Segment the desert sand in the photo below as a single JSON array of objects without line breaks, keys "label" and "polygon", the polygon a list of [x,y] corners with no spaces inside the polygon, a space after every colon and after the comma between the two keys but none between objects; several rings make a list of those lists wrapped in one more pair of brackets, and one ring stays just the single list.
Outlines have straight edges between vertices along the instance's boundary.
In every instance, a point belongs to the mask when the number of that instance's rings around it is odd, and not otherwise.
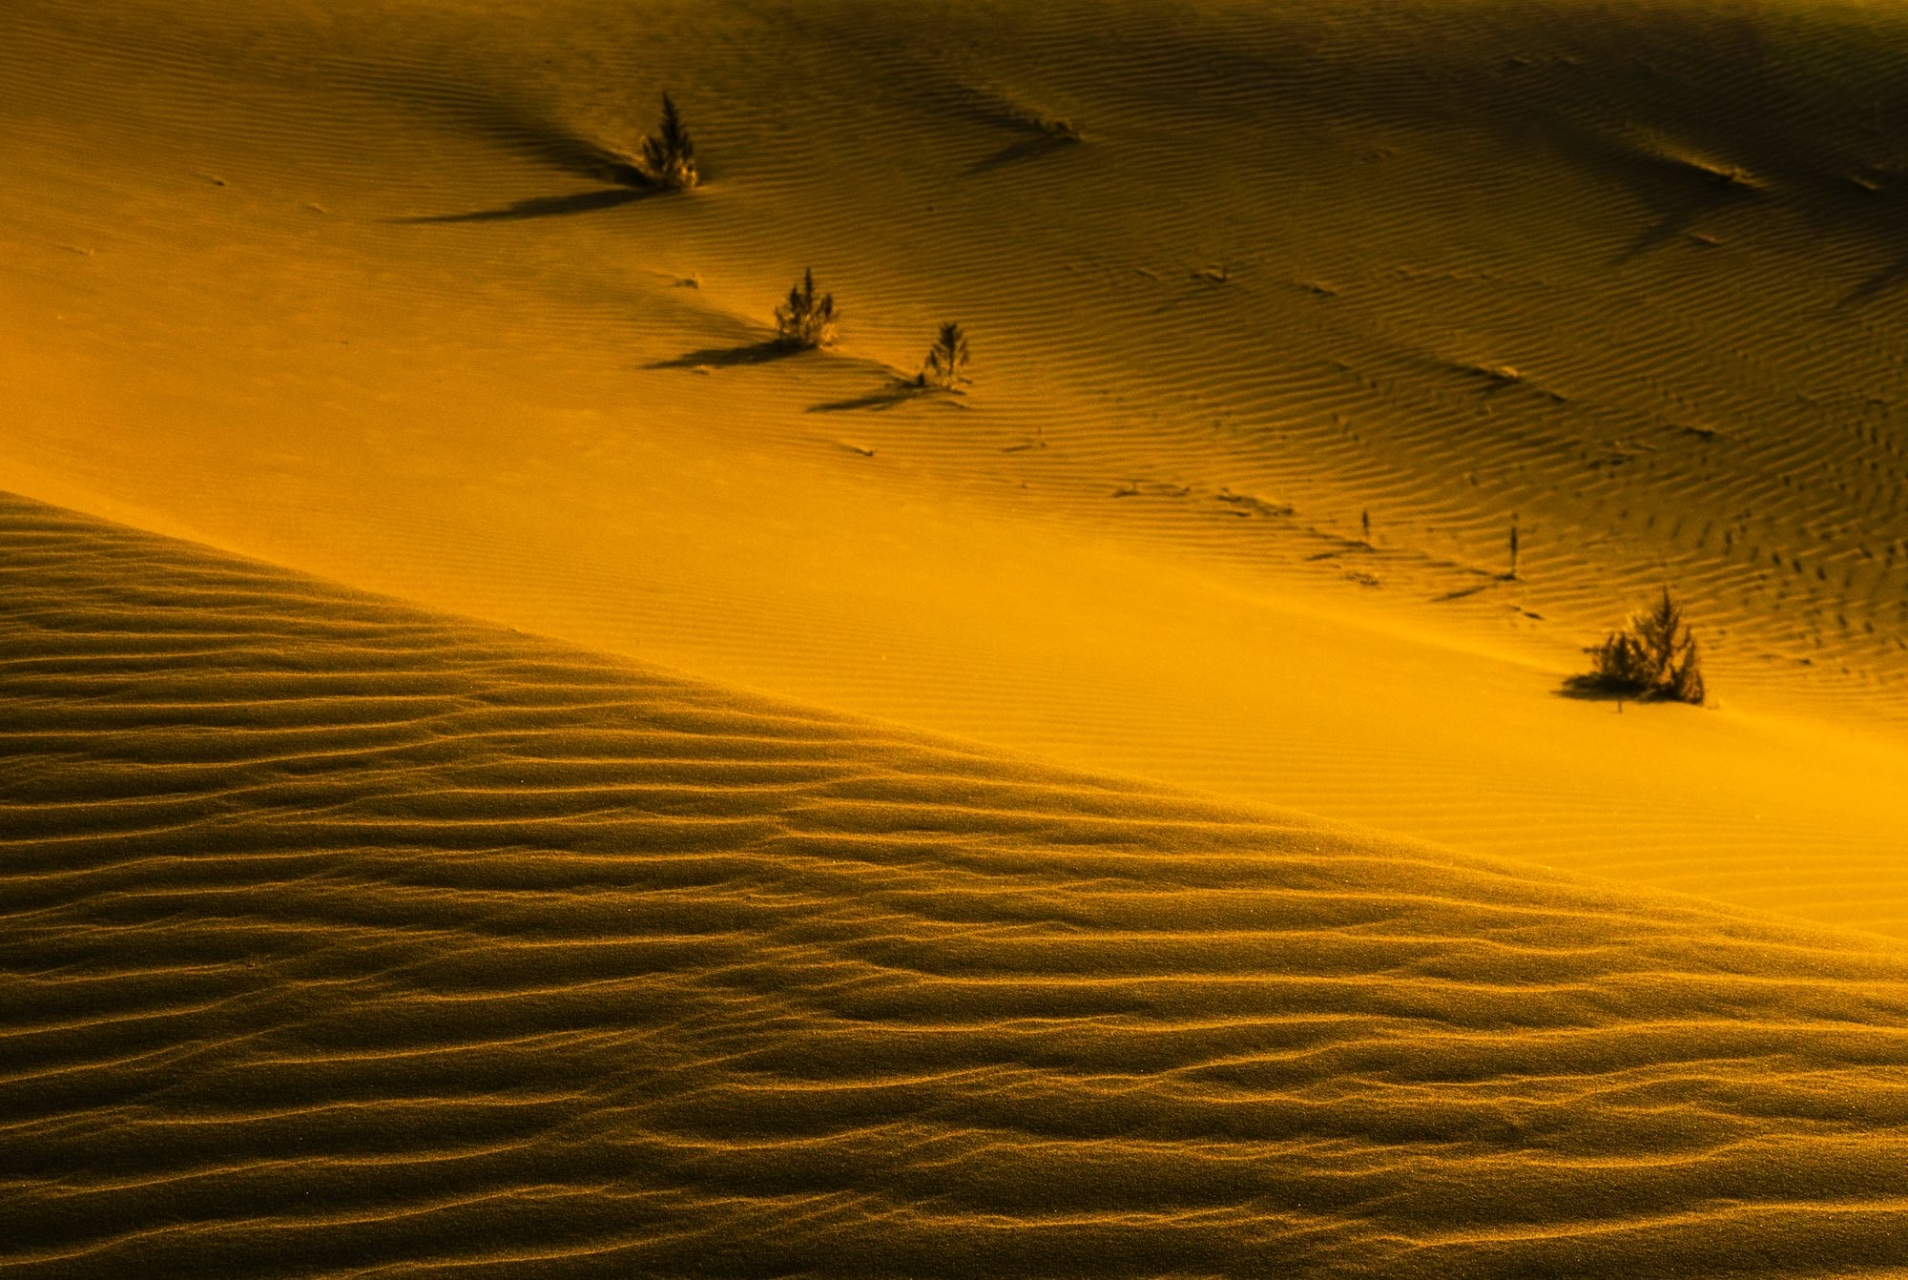
[{"label": "desert sand", "polygon": [[[0,1273],[27,1275],[1846,1275],[1908,1271],[1908,508],[1905,14],[1883,3],[1176,0],[431,3],[14,0],[0,11],[0,897]],[[1586,648],[1666,586],[1687,606],[1712,696],[1701,708],[1580,695]],[[701,184],[664,194],[629,181],[666,90],[696,137]],[[807,268],[843,310],[831,350],[775,349],[772,308]],[[943,320],[970,334],[972,385],[953,395],[904,388]]]}]

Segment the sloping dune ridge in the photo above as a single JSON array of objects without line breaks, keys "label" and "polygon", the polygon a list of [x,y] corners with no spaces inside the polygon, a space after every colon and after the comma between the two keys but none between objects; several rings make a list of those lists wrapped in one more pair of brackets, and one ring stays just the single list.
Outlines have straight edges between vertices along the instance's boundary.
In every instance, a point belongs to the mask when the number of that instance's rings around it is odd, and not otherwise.
[{"label": "sloping dune ridge", "polygon": [[[1902,623],[1908,614],[1899,268],[1908,19],[1890,4],[1637,5],[1123,0],[880,2],[235,5],[17,0],[0,11],[0,84],[11,192],[0,206],[0,486],[389,594],[804,701],[1112,772],[1871,929],[1908,930]],[[1588,645],[1664,584],[1688,601],[1720,705],[1706,716],[1634,716],[1556,696]],[[688,198],[647,198],[613,179],[668,88],[684,106],[707,181]],[[775,360],[763,346],[772,302],[811,264],[846,313],[838,352]],[[924,402],[891,394],[945,318],[966,322],[976,351],[972,394]],[[1512,519],[1523,535],[1519,578],[1504,578]]]},{"label": "sloping dune ridge", "polygon": [[0,501],[0,951],[7,1022],[0,1085],[0,1272],[24,1275],[1245,1275],[1530,1276],[1843,1274],[1901,1254],[1908,1232],[1908,960],[1892,942],[1837,934],[1074,774],[740,693],[391,602],[28,502]]}]

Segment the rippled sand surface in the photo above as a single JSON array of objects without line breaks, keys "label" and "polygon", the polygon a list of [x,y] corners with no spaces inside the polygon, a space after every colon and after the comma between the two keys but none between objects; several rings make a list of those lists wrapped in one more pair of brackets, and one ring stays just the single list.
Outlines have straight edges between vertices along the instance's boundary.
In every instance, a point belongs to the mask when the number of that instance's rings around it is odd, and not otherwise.
[{"label": "rippled sand surface", "polygon": [[204,1274],[1426,1275],[1820,1274],[1896,1255],[1908,1226],[1908,964],[1895,948],[1676,900],[1074,774],[740,693],[409,607],[12,499],[0,511],[0,718],[6,1031],[0,1138],[8,1271],[25,1275]]},{"label": "rippled sand surface", "polygon": [[[1537,0],[545,0],[7,0],[0,27],[0,1276],[1835,1276],[1908,1274],[1908,500],[1907,15],[1881,0]],[[1686,605],[1714,696],[1702,709],[1583,697],[1584,650],[1666,586]],[[703,184],[667,197],[626,181],[667,90],[697,140]],[[774,349],[771,308],[809,267],[842,309],[834,350]],[[962,322],[975,355],[963,395],[907,390],[939,322]]]}]

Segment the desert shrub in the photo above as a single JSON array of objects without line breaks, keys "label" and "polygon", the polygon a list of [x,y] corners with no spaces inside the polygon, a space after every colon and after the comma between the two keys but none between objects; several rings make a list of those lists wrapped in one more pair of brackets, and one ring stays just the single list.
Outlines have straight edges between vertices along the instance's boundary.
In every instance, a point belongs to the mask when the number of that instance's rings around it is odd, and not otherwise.
[{"label": "desert shrub", "polygon": [[666,93],[662,97],[663,112],[659,133],[645,137],[642,146],[641,170],[648,181],[663,190],[680,191],[695,187],[699,179],[694,153],[694,145],[670,96]]},{"label": "desert shrub", "polygon": [[1620,629],[1587,651],[1593,658],[1593,671],[1572,682],[1581,687],[1643,699],[1670,700],[1699,705],[1705,701],[1706,693],[1697,644],[1683,617],[1683,611],[1665,587],[1659,602],[1635,615]]},{"label": "desert shrub", "polygon": [[940,325],[937,339],[927,354],[923,368],[917,379],[920,385],[952,391],[958,389],[960,384],[970,382],[964,372],[970,360],[968,341],[958,322],[946,322]]},{"label": "desert shrub", "polygon": [[806,270],[803,281],[791,289],[785,302],[776,309],[776,319],[779,342],[785,346],[805,349],[824,348],[834,345],[838,315],[832,295],[816,295],[812,269]]}]

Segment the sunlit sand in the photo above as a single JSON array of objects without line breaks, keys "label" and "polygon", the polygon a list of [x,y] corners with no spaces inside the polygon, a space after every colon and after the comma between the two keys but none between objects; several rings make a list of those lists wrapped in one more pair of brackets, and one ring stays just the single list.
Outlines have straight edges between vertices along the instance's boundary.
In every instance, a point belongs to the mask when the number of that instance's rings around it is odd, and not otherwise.
[{"label": "sunlit sand", "polygon": [[[0,911],[0,1270],[25,1275],[1860,1275],[1908,1267],[1908,497],[1904,485],[1908,17],[1880,4],[1633,5],[1134,0],[863,2],[238,5],[20,0],[0,11]],[[1651,685],[1633,648],[1668,591],[1681,616]]]}]

